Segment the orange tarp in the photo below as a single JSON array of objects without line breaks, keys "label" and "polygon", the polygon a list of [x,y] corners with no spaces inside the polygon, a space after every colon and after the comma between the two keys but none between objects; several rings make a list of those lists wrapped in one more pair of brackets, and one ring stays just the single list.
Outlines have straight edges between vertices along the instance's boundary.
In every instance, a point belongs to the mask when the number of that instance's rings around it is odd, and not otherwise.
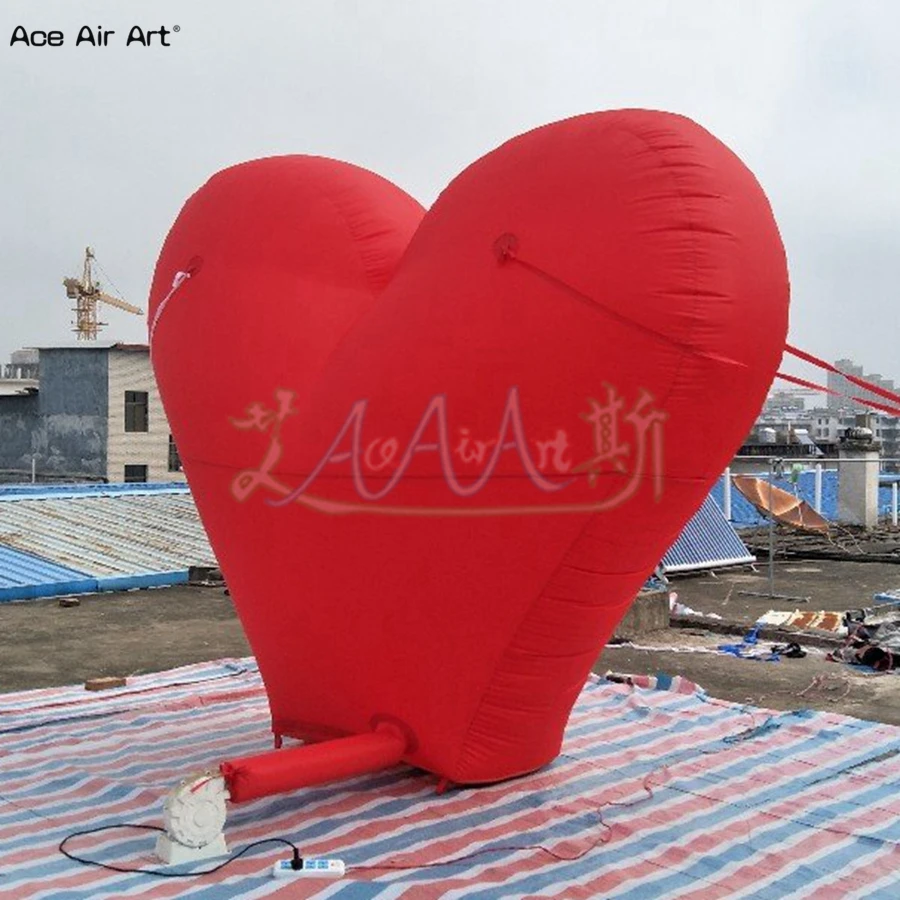
[{"label": "orange tarp", "polygon": [[828,532],[829,523],[807,503],[791,493],[771,485],[766,480],[750,476],[736,475],[731,477],[733,484],[744,497],[763,515],[770,515],[777,521],[799,529],[817,532]]}]

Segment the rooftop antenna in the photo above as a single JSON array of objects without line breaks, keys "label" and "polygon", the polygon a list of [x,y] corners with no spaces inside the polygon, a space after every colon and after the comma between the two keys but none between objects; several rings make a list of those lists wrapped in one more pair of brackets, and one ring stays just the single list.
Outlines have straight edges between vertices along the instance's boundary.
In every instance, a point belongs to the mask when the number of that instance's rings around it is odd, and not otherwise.
[{"label": "rooftop antenna", "polygon": [[143,310],[101,290],[99,283],[94,280],[92,265],[96,260],[92,248],[86,247],[81,279],[69,276],[62,281],[68,298],[75,301],[74,311],[76,315],[73,330],[77,335],[78,340],[93,341],[97,339],[99,329],[109,323],[98,321],[97,306],[99,302],[136,315],[143,315]]}]

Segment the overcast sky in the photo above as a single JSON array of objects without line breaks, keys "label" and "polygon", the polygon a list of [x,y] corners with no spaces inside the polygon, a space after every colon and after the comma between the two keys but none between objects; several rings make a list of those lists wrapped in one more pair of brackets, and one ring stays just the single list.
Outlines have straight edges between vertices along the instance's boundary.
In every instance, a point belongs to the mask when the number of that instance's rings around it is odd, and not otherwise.
[{"label": "overcast sky", "polygon": [[[79,270],[84,246],[90,243],[113,283],[104,285],[144,308],[153,267],[164,236],[185,199],[215,170],[248,158],[285,153],[325,154],[374,169],[428,205],[459,170],[506,139],[532,127],[585,111],[633,106],[665,109],[689,115],[731,146],[753,170],[769,195],[787,247],[793,287],[790,339],[827,359],[850,356],[871,371],[900,380],[899,327],[894,276],[900,255],[900,3],[890,0],[590,0],[583,2],[520,0],[242,0],[2,0],[0,15],[0,361],[18,346],[71,341],[71,314],[60,279]],[[108,309],[105,339],[146,340],[143,319]],[[63,48],[8,46],[15,26],[65,32]],[[174,28],[169,47],[124,46],[132,25]],[[115,29],[108,47],[73,46],[82,24]]]}]

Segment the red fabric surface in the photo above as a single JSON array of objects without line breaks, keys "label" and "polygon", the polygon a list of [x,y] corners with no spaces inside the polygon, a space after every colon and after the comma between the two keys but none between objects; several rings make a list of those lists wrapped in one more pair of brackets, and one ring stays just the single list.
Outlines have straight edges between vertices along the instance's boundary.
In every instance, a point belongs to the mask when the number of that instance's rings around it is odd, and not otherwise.
[{"label": "red fabric surface", "polygon": [[[335,161],[299,156],[256,161],[218,173],[185,205],[162,250],[151,294],[152,354],[164,402],[197,504],[264,677],[276,733],[316,739],[368,732],[373,716],[392,716],[414,735],[406,760],[456,782],[492,781],[535,769],[556,755],[567,717],[593,661],[636,593],[749,431],[776,371],[787,329],[788,283],[784,251],[768,202],[752,174],[729,149],[689,119],[666,113],[630,110],[579,116],[520,135],[476,162],[451,183],[427,214],[403,192],[369,172]],[[177,271],[192,276],[171,293]]]}]

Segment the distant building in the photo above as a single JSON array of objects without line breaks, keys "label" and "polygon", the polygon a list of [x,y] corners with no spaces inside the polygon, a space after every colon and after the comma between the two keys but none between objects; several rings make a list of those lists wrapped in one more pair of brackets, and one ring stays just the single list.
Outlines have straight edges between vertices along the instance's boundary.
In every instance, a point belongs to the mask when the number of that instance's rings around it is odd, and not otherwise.
[{"label": "distant building", "polygon": [[832,393],[826,394],[825,405],[806,409],[806,400],[814,398],[821,404],[821,392],[807,388],[786,388],[770,393],[741,452],[746,455],[821,455],[811,445],[826,456],[836,455],[838,446],[849,428],[858,424],[858,416],[865,414],[877,440],[887,469],[900,472],[900,465],[892,460],[900,460],[900,418],[879,412],[860,400],[890,405],[890,400],[853,383],[845,376],[853,376],[889,391],[895,391],[894,382],[877,374],[866,374],[861,366],[848,359],[840,359],[833,364],[840,373],[828,372],[827,387]]},{"label": "distant building", "polygon": [[844,374],[828,373],[827,387],[840,395],[829,394],[827,398],[827,409],[810,411],[816,417],[812,432],[815,440],[817,436],[826,441],[840,440],[847,428],[855,424],[857,415],[867,413],[877,441],[881,444],[881,454],[883,459],[891,461],[885,467],[891,470],[898,470],[898,463],[892,461],[900,458],[900,418],[875,410],[859,401],[864,400],[878,404],[891,404],[889,400],[848,380],[845,375],[850,375],[892,392],[896,390],[893,380],[885,378],[877,373],[865,374],[863,368],[847,358],[835,361],[834,366]]},{"label": "distant building", "polygon": [[[838,394],[828,394],[826,403],[829,410],[844,410],[856,412],[866,412],[868,407],[856,399],[885,403],[884,398],[853,383],[841,374],[831,372],[827,373],[827,387]],[[890,391],[895,391],[894,382],[876,373],[864,374],[863,367],[855,364],[849,359],[836,360],[834,366],[841,372],[853,376]]]},{"label": "distant building", "polygon": [[10,362],[0,368],[0,397],[9,396],[26,396],[36,392],[38,385],[38,351],[33,349],[15,351],[11,356]]},{"label": "distant building", "polygon": [[28,348],[15,351],[11,354],[10,362],[5,365],[2,380],[36,380],[38,376],[39,358],[38,349]]},{"label": "distant building", "polygon": [[[761,414],[740,453],[746,455],[799,456],[834,456],[848,428],[856,426],[861,415],[851,409],[830,409],[826,407],[807,410],[784,410]],[[885,468],[892,471],[900,471],[900,465],[894,460],[900,460],[900,418],[878,413],[868,412],[868,422],[874,433],[875,440],[881,445],[881,455],[885,462]]]},{"label": "distant building", "polygon": [[[21,373],[38,376],[34,379],[12,377],[0,383],[0,477],[7,481],[30,479],[33,466],[39,480],[88,480],[114,482],[184,481],[180,463],[150,365],[148,345],[136,344],[84,344],[76,346],[39,348],[35,356],[14,354],[6,374]],[[15,390],[16,380],[23,386]]]},{"label": "distant building", "polygon": [[799,392],[795,390],[788,389],[773,392],[767,397],[763,409],[763,415],[774,415],[786,411],[805,410],[805,404],[803,395]]}]

